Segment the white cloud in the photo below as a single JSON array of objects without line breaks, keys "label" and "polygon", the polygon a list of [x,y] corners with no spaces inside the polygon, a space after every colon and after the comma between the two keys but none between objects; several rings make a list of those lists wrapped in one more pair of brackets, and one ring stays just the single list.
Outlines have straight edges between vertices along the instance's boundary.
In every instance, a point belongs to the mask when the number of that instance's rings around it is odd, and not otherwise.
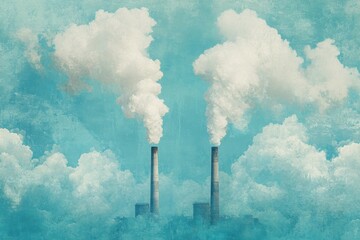
[{"label": "white cloud", "polygon": [[275,105],[289,106],[308,104],[314,104],[323,110],[327,108],[332,104],[343,100],[347,97],[349,88],[357,86],[360,77],[357,69],[344,67],[337,58],[339,54],[333,40],[328,39],[318,44],[316,48],[305,47],[305,54],[310,63],[307,67],[302,66],[304,61],[290,46],[288,42],[282,39],[277,30],[268,26],[265,21],[257,17],[254,11],[246,10],[239,14],[232,10],[228,10],[221,14],[217,23],[219,30],[225,38],[225,42],[205,51],[193,64],[195,73],[210,82],[210,87],[206,95],[207,107],[208,128],[211,143],[218,145],[226,134],[227,125],[231,123],[240,129],[246,129],[249,120],[247,114],[249,110],[259,104],[270,108]]},{"label": "white cloud", "polygon": [[[360,143],[350,143],[338,149],[338,156],[328,161],[324,152],[309,144],[307,129],[298,121],[296,115],[285,119],[282,124],[269,124],[254,138],[253,143],[241,157],[232,165],[231,174],[220,172],[221,186],[221,213],[227,215],[252,214],[265,224],[270,239],[305,239],[311,236],[322,237],[329,234],[337,238],[349,239],[357,234],[356,230],[360,216],[360,191],[358,187],[360,166],[359,156],[360,150]],[[41,216],[48,226],[48,234],[65,230],[73,234],[101,222],[102,232],[91,233],[96,235],[107,234],[115,216],[132,216],[134,203],[148,200],[149,181],[137,182],[131,172],[121,169],[119,163],[111,151],[100,152],[94,151],[82,154],[78,161],[78,165],[74,167],[69,166],[66,157],[58,152],[48,153],[38,160],[32,158],[32,153],[29,147],[23,144],[22,137],[5,129],[0,129],[0,187],[5,197],[11,200],[14,208],[23,210],[36,209],[45,214]],[[160,175],[161,203],[161,215],[191,215],[192,203],[198,201],[209,201],[209,178],[203,184],[192,181],[179,181],[169,175]],[[59,220],[59,215],[66,214]]]},{"label": "white cloud", "polygon": [[348,90],[352,87],[357,87],[360,79],[358,70],[355,68],[349,68],[344,66],[338,59],[340,52],[334,44],[334,40],[328,39],[317,44],[316,48],[312,49],[308,46],[305,47],[305,56],[312,62],[309,66],[305,68],[305,74],[310,85],[310,91],[315,95],[315,101],[319,102],[320,107],[325,108],[329,107],[332,103],[344,100],[348,95]]},{"label": "white cloud", "polygon": [[[112,152],[108,150],[101,152],[94,151],[82,154],[78,160],[75,167],[69,166],[68,161],[62,153],[55,151],[47,153],[39,159],[33,159],[31,149],[23,143],[22,136],[4,129],[0,129],[0,188],[16,209],[23,204],[23,199],[34,198],[36,203],[36,196],[40,191],[44,191],[49,199],[58,199],[56,203],[65,208],[63,211],[71,211],[73,216],[81,218],[90,212],[95,215],[110,220],[118,216],[132,216],[135,202],[148,202],[149,190],[149,181],[137,182],[130,171],[121,169],[119,163]],[[162,214],[166,215],[179,214],[192,215],[192,202],[206,199],[208,193],[207,188],[193,181],[186,181],[182,182],[172,177],[161,174],[160,179]]]},{"label": "white cloud", "polygon": [[0,129],[0,186],[2,186],[4,190],[5,196],[11,199],[15,205],[20,203],[21,197],[27,186],[28,169],[31,169],[32,166],[31,161],[32,156],[32,152],[28,146],[23,145],[22,136],[10,132],[6,129]]},{"label": "white cloud", "polygon": [[39,52],[40,48],[37,35],[30,30],[32,29],[25,28],[21,28],[23,29],[18,30],[16,35],[19,40],[24,44],[26,48],[25,51],[25,56],[26,56],[28,60],[36,70],[42,70],[43,68],[42,64],[41,63],[41,56]]},{"label": "white cloud", "polygon": [[[80,211],[100,211],[102,215],[107,208],[107,214],[129,214],[136,199],[141,195],[141,191],[137,191],[137,185],[131,172],[120,170],[120,167],[114,156],[109,150],[102,153],[98,152],[92,152],[81,155],[76,167],[68,166],[68,162],[64,155],[58,152],[50,153],[42,158],[42,164],[38,160],[32,159],[32,152],[29,147],[24,145],[22,140],[22,136],[8,131],[7,129],[0,129],[0,182],[5,194],[12,202],[16,206],[20,204],[24,196],[36,186],[45,189],[49,195],[64,196],[64,200],[72,202],[72,206],[68,206],[73,210]],[[139,192],[139,195],[133,193]]]},{"label": "white cloud", "polygon": [[127,117],[133,118],[137,117],[141,119],[146,127],[149,143],[158,143],[162,135],[162,117],[169,111],[163,100],[158,97],[161,91],[161,85],[157,82],[164,76],[160,70],[160,61],[149,58],[147,50],[153,39],[150,35],[155,22],[149,15],[147,9],[132,9],[120,8],[114,13],[109,13],[102,10],[97,11],[95,19],[87,25],[72,25],[62,33],[55,36],[54,41],[55,51],[54,55],[60,68],[70,77],[66,88],[70,91],[77,91],[84,88],[91,89],[84,80],[86,76],[99,81],[120,94],[117,100]]},{"label": "white cloud", "polygon": [[326,159],[325,153],[317,149],[308,143],[308,134],[306,128],[299,122],[295,116],[290,116],[281,124],[271,124],[265,127],[262,132],[255,137],[253,143],[244,154],[232,166],[232,173],[224,178],[225,182],[221,186],[224,204],[222,210],[229,214],[252,214],[258,217],[267,227],[269,235],[275,239],[305,239],[315,235],[317,239],[330,234],[335,238],[340,239],[342,235],[349,236],[354,233],[354,226],[360,217],[359,213],[360,207],[360,191],[358,187],[360,166],[359,156],[360,144],[354,142],[338,149],[339,155],[330,161]]}]

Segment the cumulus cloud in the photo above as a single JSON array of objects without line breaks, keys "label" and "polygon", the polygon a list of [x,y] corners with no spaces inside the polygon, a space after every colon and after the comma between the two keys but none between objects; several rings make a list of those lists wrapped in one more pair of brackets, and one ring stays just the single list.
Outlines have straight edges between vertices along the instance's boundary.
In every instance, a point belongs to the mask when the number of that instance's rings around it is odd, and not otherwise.
[{"label": "cumulus cloud", "polygon": [[313,114],[309,116],[305,119],[304,123],[309,130],[309,135],[311,142],[316,142],[317,146],[324,149],[328,147],[327,154],[334,155],[333,150],[329,149],[329,144],[334,150],[346,143],[353,141],[360,142],[360,113],[355,109],[347,107],[343,107],[328,111],[324,114],[320,113]]},{"label": "cumulus cloud", "polygon": [[[326,236],[332,236],[336,239],[353,239],[357,237],[360,215],[360,192],[358,188],[360,165],[359,159],[360,143],[350,143],[338,148],[338,155],[332,159],[327,160],[324,152],[317,149],[309,143],[309,133],[305,126],[299,122],[296,116],[290,116],[280,124],[269,124],[254,138],[253,143],[246,151],[232,166],[230,175],[221,171],[221,210],[224,215],[242,216],[246,214],[253,214],[266,227],[268,239],[320,239]],[[109,150],[102,152],[92,151],[81,155],[76,166],[69,166],[67,159],[62,153],[55,151],[47,153],[39,159],[34,159],[30,148],[23,143],[22,136],[0,128],[0,186],[3,211],[0,216],[10,221],[8,226],[0,226],[7,229],[2,231],[3,237],[8,237],[7,233],[15,225],[8,219],[15,214],[31,215],[37,223],[47,226],[29,233],[24,229],[17,235],[26,234],[45,236],[56,239],[58,234],[65,230],[68,238],[83,239],[87,236],[108,238],[116,224],[114,220],[116,216],[133,216],[134,203],[147,201],[149,194],[149,181],[137,182],[130,171],[122,170],[113,153]],[[192,202],[209,200],[209,179],[201,183],[188,180],[180,181],[170,175],[161,174],[160,179],[162,215],[192,215]],[[226,224],[211,230],[215,237],[239,226]],[[166,221],[149,233],[167,236]],[[143,223],[139,222],[134,227],[147,229]],[[5,198],[10,202],[10,207],[4,206]],[[185,234],[188,230],[182,230],[177,234]],[[97,225],[97,230],[86,232]]]},{"label": "cumulus cloud", "polygon": [[92,88],[85,82],[86,77],[99,81],[120,94],[117,100],[127,117],[132,118],[136,117],[142,120],[147,130],[149,143],[158,143],[162,135],[162,117],[169,111],[163,100],[158,97],[161,91],[161,85],[157,82],[164,76],[160,70],[160,61],[151,59],[148,55],[147,50],[153,39],[150,35],[155,22],[149,15],[147,9],[132,9],[120,8],[114,14],[100,10],[96,12],[95,20],[86,25],[72,25],[62,33],[56,35],[53,42],[55,47],[54,55],[59,67],[70,77],[65,89],[72,92]]},{"label": "cumulus cloud", "polygon": [[288,41],[284,40],[276,30],[268,25],[264,20],[258,17],[254,11],[246,10],[239,14],[230,9],[222,13],[218,19],[217,24],[220,31],[226,41],[205,51],[193,64],[195,73],[208,81],[211,85],[206,94],[206,100],[208,104],[206,114],[208,118],[208,128],[211,143],[218,145],[226,134],[227,125],[231,123],[240,129],[246,129],[249,120],[248,111],[258,104],[271,108],[275,106],[281,106],[313,104],[324,110],[334,103],[340,102],[348,96],[349,89],[358,85],[359,73],[356,68],[346,68],[338,59],[339,51],[331,38],[321,42],[313,49],[309,46],[305,47],[306,59],[309,63],[305,66],[304,61],[290,46]]},{"label": "cumulus cloud", "polygon": [[0,159],[1,183],[5,194],[12,202],[15,206],[20,204],[22,198],[28,190],[35,186],[41,186],[48,189],[50,193],[62,194],[68,191],[74,203],[81,203],[76,209],[84,208],[94,210],[104,208],[114,211],[114,207],[119,209],[116,205],[126,202],[125,206],[129,209],[129,199],[135,199],[136,195],[132,191],[136,191],[136,184],[132,173],[126,170],[122,171],[112,152],[108,150],[102,153],[95,151],[82,154],[78,161],[78,166],[74,167],[69,166],[66,158],[61,152],[55,152],[49,153],[40,159],[32,159],[32,152],[29,147],[23,144],[22,136],[16,133],[12,133],[6,129],[0,129]]},{"label": "cumulus cloud", "polygon": [[41,63],[41,58],[40,51],[39,53],[40,48],[37,35],[33,33],[31,29],[27,28],[23,28],[19,30],[18,30],[16,35],[19,40],[25,45],[25,55],[28,60],[36,70],[42,70],[43,68],[42,64]]},{"label": "cumulus cloud", "polygon": [[[106,232],[116,216],[132,216],[134,203],[139,199],[145,198],[144,184],[136,182],[132,173],[127,170],[121,170],[118,162],[111,151],[100,152],[94,151],[82,154],[78,161],[78,165],[74,167],[69,166],[66,157],[60,152],[50,152],[39,159],[33,159],[31,149],[23,143],[22,136],[4,129],[0,129],[0,179],[1,199],[9,202],[12,209],[8,209],[2,205],[2,209],[11,212],[7,219],[11,223],[11,216],[30,214],[38,226],[45,224],[49,225],[46,229],[30,230],[40,235],[55,234],[63,229],[69,230],[68,237],[75,232],[84,232],[81,228],[86,228],[96,223],[102,225]],[[11,225],[1,233],[6,237],[10,237]],[[22,230],[14,235],[19,237],[28,231],[21,226]],[[16,225],[30,224],[25,221]],[[93,232],[95,236],[101,232]],[[4,217],[5,212],[0,215]]]},{"label": "cumulus cloud", "polygon": [[24,178],[28,177],[27,176],[27,170],[31,168],[31,164],[32,152],[29,147],[22,144],[22,138],[20,135],[14,134],[10,132],[6,129],[0,129],[0,173],[1,185],[3,188],[5,196],[6,196],[12,200],[14,204],[18,204],[20,201],[27,182]]},{"label": "cumulus cloud", "polygon": [[[0,236],[4,238],[10,238],[12,229],[17,227],[23,229],[13,234],[16,239],[27,239],[29,235],[41,239],[48,238],[57,239],[66,232],[66,239],[88,239],[89,236],[108,239],[113,228],[117,228],[115,217],[131,217],[134,213],[134,203],[139,202],[147,202],[149,198],[149,179],[141,182],[136,181],[132,173],[128,170],[122,170],[118,161],[110,149],[103,152],[93,151],[81,154],[76,166],[70,166],[66,157],[60,152],[56,151],[48,152],[39,159],[33,159],[31,149],[23,143],[23,137],[19,134],[0,128],[0,190],[1,208],[0,219],[4,218],[9,224],[0,225]],[[193,181],[180,182],[176,178],[161,174],[160,179],[162,216],[178,214],[192,215],[192,203],[207,196],[208,192],[204,186]],[[39,228],[25,228],[29,221],[11,222],[18,215],[30,216]],[[87,232],[90,228],[95,230]],[[192,193],[196,189],[196,194]]]},{"label": "cumulus cloud", "polygon": [[[109,149],[103,152],[93,151],[87,153],[83,153],[77,161],[77,166],[70,166],[66,157],[60,152],[56,151],[48,152],[39,159],[32,158],[32,152],[30,148],[23,143],[23,137],[6,129],[0,129],[0,183],[5,195],[12,203],[15,207],[21,204],[24,196],[35,186],[41,187],[46,189],[50,195],[53,194],[59,195],[64,194],[72,204],[77,211],[83,211],[100,212],[109,211],[114,212],[120,216],[127,216],[132,215],[133,206],[136,201],[146,201],[149,188],[148,180],[141,182],[136,182],[132,173],[128,170],[121,170],[120,165],[113,153]],[[185,213],[190,216],[191,205],[195,200],[204,198],[207,194],[200,184],[190,180],[182,182],[173,177],[161,174],[160,177],[162,191],[167,192],[162,200],[164,203],[173,202],[164,209],[164,215],[178,213]],[[189,189],[197,189],[197,194],[189,194]],[[174,188],[175,184],[179,187]]]},{"label": "cumulus cloud", "polygon": [[262,132],[255,137],[253,143],[244,154],[232,166],[231,174],[224,177],[222,183],[222,202],[227,202],[223,206],[223,211],[229,214],[239,213],[244,214],[252,214],[257,217],[267,226],[270,239],[320,239],[328,235],[336,239],[349,239],[349,236],[356,236],[356,227],[358,227],[360,205],[359,204],[360,193],[356,183],[360,180],[357,174],[360,170],[359,159],[360,143],[351,143],[339,148],[337,157],[327,160],[324,152],[318,150],[308,143],[308,136],[307,129],[299,122],[295,116],[290,116],[281,124],[271,124],[265,127]]}]

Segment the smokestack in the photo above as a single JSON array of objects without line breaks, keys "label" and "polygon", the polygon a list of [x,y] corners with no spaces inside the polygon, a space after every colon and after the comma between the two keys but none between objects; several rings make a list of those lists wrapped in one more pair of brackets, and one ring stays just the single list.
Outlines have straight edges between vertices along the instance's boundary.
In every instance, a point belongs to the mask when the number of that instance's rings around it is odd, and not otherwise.
[{"label": "smokestack", "polygon": [[211,203],[210,201],[211,207],[210,205],[211,211],[211,224],[216,224],[219,218],[219,182],[218,161],[218,147],[212,147],[211,150]]},{"label": "smokestack", "polygon": [[151,186],[150,193],[150,213],[154,215],[159,215],[159,187],[158,168],[158,147],[154,146],[152,147],[151,148],[151,183],[150,188]]}]

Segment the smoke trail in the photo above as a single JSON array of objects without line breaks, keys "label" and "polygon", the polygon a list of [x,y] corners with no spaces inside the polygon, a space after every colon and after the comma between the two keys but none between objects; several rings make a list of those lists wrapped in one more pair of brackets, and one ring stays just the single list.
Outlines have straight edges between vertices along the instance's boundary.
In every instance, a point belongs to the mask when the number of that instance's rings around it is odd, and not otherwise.
[{"label": "smoke trail", "polygon": [[227,125],[231,123],[240,129],[246,129],[249,120],[247,114],[249,110],[258,104],[271,108],[275,106],[284,106],[292,104],[316,104],[322,111],[335,102],[339,102],[347,97],[349,88],[354,86],[359,77],[358,70],[345,67],[338,60],[339,51],[333,44],[334,40],[328,39],[319,43],[316,48],[312,50],[309,46],[305,46],[305,55],[310,63],[307,67],[303,67],[304,59],[298,56],[296,52],[290,47],[287,41],[282,39],[277,30],[268,26],[265,21],[257,17],[254,11],[246,10],[239,14],[229,9],[220,15],[217,22],[218,28],[227,41],[205,51],[193,64],[194,72],[208,81],[211,85],[206,95],[206,100],[208,104],[206,113],[208,120],[208,131],[210,135],[212,144],[219,145],[226,132]]},{"label": "smoke trail", "polygon": [[72,93],[84,89],[92,90],[84,81],[86,77],[97,80],[113,89],[120,94],[117,101],[128,118],[141,118],[147,130],[149,143],[158,143],[162,135],[162,117],[168,112],[168,108],[158,96],[161,91],[161,85],[157,82],[164,76],[160,70],[160,61],[149,58],[147,49],[153,39],[150,35],[152,28],[156,23],[149,15],[147,9],[132,9],[120,8],[114,13],[109,13],[102,10],[97,11],[95,20],[86,25],[72,25],[62,33],[55,36],[54,41],[55,51],[54,55],[60,68],[70,77],[65,88]]}]

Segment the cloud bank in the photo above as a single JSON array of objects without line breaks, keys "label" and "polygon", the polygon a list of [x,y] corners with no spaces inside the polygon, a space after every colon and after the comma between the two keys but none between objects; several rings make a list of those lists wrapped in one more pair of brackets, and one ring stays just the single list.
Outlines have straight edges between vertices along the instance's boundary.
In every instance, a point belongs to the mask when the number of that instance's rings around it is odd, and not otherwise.
[{"label": "cloud bank", "polygon": [[162,117],[168,112],[168,108],[158,96],[161,91],[161,85],[157,82],[164,76],[160,70],[160,61],[150,59],[147,51],[152,39],[150,35],[155,22],[149,15],[147,9],[132,9],[120,8],[114,13],[109,13],[102,10],[97,11],[94,20],[86,25],[72,25],[62,33],[57,34],[53,41],[55,49],[54,56],[60,68],[68,75],[69,79],[65,88],[71,92],[76,92],[82,89],[92,90],[86,82],[86,78],[96,80],[120,94],[117,100],[126,116],[130,118],[140,118],[147,129],[149,143],[158,143],[162,135]]},{"label": "cloud bank", "polygon": [[325,152],[318,150],[308,143],[308,131],[297,119],[295,115],[285,119],[282,124],[271,124],[265,127],[262,132],[255,137],[253,143],[248,149],[232,166],[230,175],[224,175],[222,185],[222,202],[227,202],[223,206],[223,211],[229,214],[239,213],[256,215],[267,227],[270,239],[323,239],[330,235],[332,239],[355,239],[359,236],[360,204],[360,192],[356,184],[359,180],[360,162],[359,157],[360,143],[351,143],[338,148],[338,155],[329,161],[326,159]]},{"label": "cloud bank", "polygon": [[[360,219],[360,192],[358,187],[360,166],[360,143],[350,143],[338,148],[338,155],[331,160],[327,160],[324,152],[318,150],[308,142],[308,130],[298,121],[296,115],[285,119],[282,124],[269,124],[254,139],[253,143],[241,157],[232,164],[231,173],[221,173],[221,211],[223,215],[240,216],[252,213],[265,227],[268,239],[322,239],[329,235],[334,239],[357,239]],[[73,167],[69,166],[66,158],[62,153],[54,151],[46,154],[39,159],[34,159],[30,148],[23,143],[22,136],[0,128],[0,200],[2,198],[0,219],[6,219],[6,224],[0,224],[1,233],[3,238],[12,236],[16,239],[27,239],[28,235],[56,239],[63,237],[81,239],[92,237],[108,239],[116,225],[115,217],[121,216],[133,217],[134,203],[148,200],[149,181],[137,182],[130,171],[122,170],[111,151],[100,152],[94,151],[82,154],[78,161],[78,165]],[[196,201],[208,201],[209,193],[209,179],[203,182],[186,181],[180,182],[170,175],[160,175],[161,211],[163,216],[176,215],[192,215],[192,203]],[[228,223],[209,230],[214,238],[239,227]],[[145,223],[138,222],[133,227],[143,228],[151,234],[166,235],[167,220],[153,232],[146,227]],[[16,217],[23,218],[30,215],[35,227],[26,228],[30,221],[17,221]],[[192,234],[184,228],[179,234]],[[130,234],[137,235],[136,231]]]},{"label": "cloud bank", "polygon": [[115,203],[121,203],[125,198],[127,202],[131,197],[135,197],[135,193],[131,196],[120,196],[125,193],[128,189],[135,188],[135,181],[132,174],[128,171],[122,171],[113,154],[109,150],[101,153],[96,151],[82,154],[79,159],[76,167],[68,166],[67,160],[63,154],[55,151],[47,154],[39,159],[33,159],[31,149],[27,146],[23,144],[22,136],[11,132],[6,129],[0,129],[0,133],[1,139],[0,144],[1,168],[1,184],[4,191],[4,195],[10,200],[13,206],[18,206],[21,202],[27,191],[31,190],[34,186],[40,186],[45,188],[51,195],[54,194],[64,195],[64,198],[72,198],[73,204],[79,202],[79,206],[74,206],[77,210],[81,209],[92,210],[106,209],[114,211]]},{"label": "cloud bank", "polygon": [[[138,202],[148,202],[149,196],[149,181],[136,181],[133,174],[128,170],[122,170],[118,161],[109,149],[103,152],[93,151],[81,154],[76,166],[70,166],[66,157],[60,152],[56,151],[48,152],[39,159],[35,159],[29,146],[24,144],[22,135],[11,132],[7,129],[0,128],[0,210],[0,239],[26,239],[30,237],[40,239],[87,239],[95,237],[97,239],[108,239],[112,236],[114,228],[118,227],[115,218],[120,217],[132,217],[134,213],[134,204]],[[184,214],[191,215],[192,203],[207,196],[207,190],[202,185],[192,181],[180,182],[173,177],[160,174],[161,186],[161,210],[163,216]],[[189,194],[196,188],[196,193]]]},{"label": "cloud bank", "polygon": [[218,28],[225,39],[224,43],[215,46],[205,51],[193,64],[195,73],[210,82],[210,87],[206,94],[207,108],[206,113],[208,120],[208,130],[212,144],[219,145],[222,139],[226,134],[226,129],[230,122],[240,129],[245,129],[249,121],[248,111],[260,104],[276,111],[287,106],[296,106],[310,104],[317,106],[321,110],[326,110],[330,105],[343,101],[347,97],[350,88],[355,88],[359,86],[359,72],[354,68],[345,67],[338,59],[339,51],[331,38],[317,44],[314,49],[307,45],[304,50],[306,59],[301,58],[290,46],[288,41],[284,40],[276,30],[268,25],[264,20],[258,17],[254,11],[246,10],[239,14],[231,10],[222,13],[217,22]]},{"label": "cloud bank", "polygon": [[[32,158],[32,152],[30,148],[23,144],[22,136],[4,129],[0,129],[0,170],[1,206],[2,212],[0,218],[7,220],[0,224],[0,236],[4,239],[28,239],[30,234],[31,238],[44,239],[56,239],[60,238],[75,239],[86,239],[91,235],[99,237],[103,235],[108,236],[110,227],[115,217],[132,215],[134,202],[144,197],[143,184],[136,183],[132,173],[126,170],[121,170],[117,161],[111,151],[100,152],[94,151],[82,154],[78,161],[78,165],[74,167],[68,165],[66,157],[61,153],[55,151],[47,154],[39,159]],[[93,229],[89,233],[85,233],[89,228]]]}]

